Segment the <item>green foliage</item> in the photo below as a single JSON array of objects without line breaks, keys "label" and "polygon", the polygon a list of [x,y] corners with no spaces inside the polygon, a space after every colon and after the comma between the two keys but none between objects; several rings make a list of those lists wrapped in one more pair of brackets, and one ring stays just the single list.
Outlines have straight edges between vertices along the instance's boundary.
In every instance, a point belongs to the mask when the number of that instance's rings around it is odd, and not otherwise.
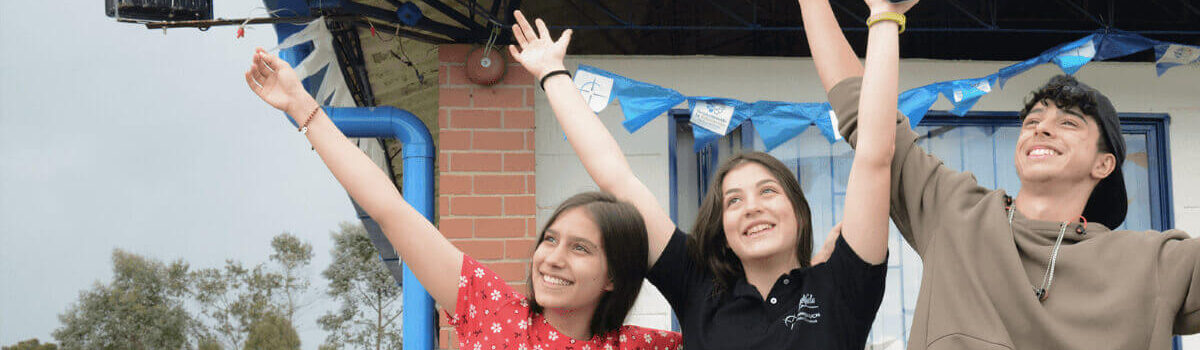
[{"label": "green foliage", "polygon": [[268,313],[251,325],[249,334],[244,349],[247,350],[300,350],[300,340],[295,329],[290,321],[283,316],[277,313]]},{"label": "green foliage", "polygon": [[215,339],[210,337],[211,338],[204,338],[199,340],[197,346],[197,350],[223,350],[219,341]]},{"label": "green foliage", "polygon": [[0,347],[0,350],[57,350],[58,348],[55,344],[51,343],[41,344],[38,339],[34,338],[35,339],[31,339],[19,342],[16,345]]},{"label": "green foliage", "polygon": [[91,290],[81,292],[80,299],[59,316],[62,327],[54,331],[53,335],[64,349],[179,349],[186,346],[188,339],[188,329],[194,320],[184,307],[185,298],[189,291],[188,274],[189,266],[180,259],[168,265],[161,262],[116,249],[112,257],[114,277],[111,283],[104,285],[97,282]]},{"label": "green foliage", "polygon": [[230,349],[241,349],[252,324],[269,313],[277,311],[278,307],[272,300],[273,296],[281,287],[282,276],[268,271],[262,264],[249,270],[239,262],[227,260],[224,269],[208,268],[199,270],[192,274],[196,289],[195,298],[201,306],[201,314],[205,316],[211,329],[222,342]]},{"label": "green foliage", "polygon": [[195,296],[201,307],[201,313],[210,328],[228,349],[242,349],[253,327],[266,317],[281,316],[287,319],[288,327],[292,327],[296,310],[305,305],[301,298],[312,286],[305,272],[313,256],[311,244],[302,241],[295,236],[285,232],[274,237],[271,243],[273,251],[270,257],[272,265],[259,264],[249,269],[237,261],[227,260],[224,268],[209,268],[196,271],[193,276],[196,291]]},{"label": "green foliage", "polygon": [[284,299],[282,305],[284,314],[290,322],[295,323],[295,311],[306,304],[302,301],[302,296],[310,289],[311,283],[305,272],[313,256],[312,245],[302,241],[293,235],[285,232],[274,237],[271,243],[273,250],[270,259],[279,266],[281,278],[281,286]]},{"label": "green foliage", "polygon": [[397,349],[403,347],[400,334],[401,290],[379,259],[378,254],[363,227],[357,224],[341,223],[340,232],[332,234],[335,246],[331,252],[333,260],[323,274],[330,282],[326,293],[341,303],[338,310],[330,312],[318,319],[318,324],[325,330],[330,332],[322,349],[336,349],[346,346],[354,348]]}]

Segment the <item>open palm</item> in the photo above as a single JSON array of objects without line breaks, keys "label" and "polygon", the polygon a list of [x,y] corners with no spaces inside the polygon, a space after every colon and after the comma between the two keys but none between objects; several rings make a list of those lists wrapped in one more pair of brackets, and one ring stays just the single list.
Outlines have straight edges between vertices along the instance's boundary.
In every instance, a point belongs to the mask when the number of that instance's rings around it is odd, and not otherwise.
[{"label": "open palm", "polygon": [[545,73],[564,68],[563,60],[570,40],[571,32],[568,28],[557,41],[552,40],[550,33],[544,22],[540,19],[535,20],[537,31],[533,28],[520,11],[515,11],[514,16],[517,20],[512,29],[520,49],[515,45],[508,47],[513,58],[518,62],[536,78],[540,79]]},{"label": "open palm", "polygon": [[294,71],[287,62],[259,48],[256,51],[251,68],[245,74],[246,82],[253,92],[270,105],[285,112],[290,111],[290,107],[298,103],[302,103],[303,99],[308,96]]}]

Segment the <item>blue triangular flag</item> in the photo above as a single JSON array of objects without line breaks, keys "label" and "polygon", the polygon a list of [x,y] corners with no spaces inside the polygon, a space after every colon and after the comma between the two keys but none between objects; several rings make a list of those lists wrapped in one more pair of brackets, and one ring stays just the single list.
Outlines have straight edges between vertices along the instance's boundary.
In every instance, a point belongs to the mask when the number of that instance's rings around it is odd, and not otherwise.
[{"label": "blue triangular flag", "polygon": [[1066,74],[1072,75],[1095,57],[1096,53],[1096,46],[1095,44],[1096,34],[1093,34],[1059,48],[1052,59]]},{"label": "blue triangular flag", "polygon": [[748,120],[747,109],[748,104],[738,100],[726,98],[704,97],[686,97],[691,115],[690,122],[692,126],[694,141],[694,149],[697,153],[708,144],[719,139],[729,132]]},{"label": "blue triangular flag", "polygon": [[827,101],[819,106],[820,110],[814,118],[814,123],[826,138],[830,144],[842,139],[843,138],[838,128],[838,119],[831,105]]},{"label": "blue triangular flag", "polygon": [[634,80],[587,65],[579,65],[580,71],[612,79],[611,96],[619,101],[625,118],[623,125],[628,132],[632,133],[659,116],[664,114],[672,108],[685,100],[684,96],[677,91],[659,86]]},{"label": "blue triangular flag", "polygon": [[1092,61],[1102,61],[1125,56],[1152,48],[1159,42],[1137,34],[1121,31],[1113,30],[1113,32],[1102,34],[1100,40],[1097,44],[1095,56]]},{"label": "blue triangular flag", "polygon": [[919,124],[928,111],[937,100],[940,87],[937,83],[928,85],[908,90],[899,95],[898,108],[900,112],[910,119],[910,126],[914,127]]},{"label": "blue triangular flag", "polygon": [[1166,70],[1176,66],[1185,65],[1200,62],[1200,47],[1180,44],[1163,43],[1155,46],[1157,75],[1160,76],[1164,74]]},{"label": "blue triangular flag", "polygon": [[771,101],[758,101],[748,106],[748,114],[756,132],[763,141],[765,148],[769,151],[800,134],[812,124],[815,119],[823,115],[824,108],[821,103],[791,103]]},{"label": "blue triangular flag", "polygon": [[955,107],[949,112],[960,117],[967,113],[981,97],[992,91],[992,86],[998,81],[998,74],[993,74],[982,78],[967,79],[938,83],[941,92]]}]

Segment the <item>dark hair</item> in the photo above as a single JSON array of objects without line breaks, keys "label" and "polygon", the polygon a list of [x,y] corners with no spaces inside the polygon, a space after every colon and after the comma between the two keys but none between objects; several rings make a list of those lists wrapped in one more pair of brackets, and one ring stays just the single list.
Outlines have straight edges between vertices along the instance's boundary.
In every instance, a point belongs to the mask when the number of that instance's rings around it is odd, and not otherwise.
[{"label": "dark hair", "polygon": [[[641,289],[642,283],[648,269],[648,251],[647,232],[643,218],[632,204],[619,200],[611,194],[602,192],[583,192],[570,197],[560,204],[540,231],[534,249],[544,240],[546,230],[563,212],[578,207],[583,207],[597,226],[601,234],[601,244],[608,267],[608,275],[612,279],[613,289],[602,296],[592,317],[589,328],[594,336],[615,331],[622,326]],[[532,273],[526,281],[530,292],[528,298],[531,309],[534,313],[543,313],[543,308],[537,301],[533,288]]]},{"label": "dark hair", "polygon": [[[1096,118],[1099,114],[1097,100],[1091,89],[1081,85],[1081,83],[1073,77],[1065,75],[1057,75],[1049,80],[1046,84],[1034,91],[1026,102],[1019,115],[1022,121],[1038,103],[1044,102],[1048,104],[1052,103],[1059,109],[1079,108],[1082,113],[1102,125]],[[1103,153],[1113,153],[1104,136],[1098,138],[1098,150]]]},{"label": "dark hair", "polygon": [[718,295],[731,286],[735,280],[745,275],[740,259],[731,251],[725,238],[723,222],[724,205],[722,183],[727,174],[734,168],[743,164],[754,163],[761,165],[779,182],[793,207],[798,226],[798,242],[796,248],[796,257],[801,267],[809,267],[812,248],[812,230],[810,209],[797,179],[785,165],[771,155],[761,152],[748,152],[736,156],[721,165],[708,188],[707,193],[702,201],[692,233],[688,238],[688,249],[693,259],[710,270],[714,277],[714,296]]}]

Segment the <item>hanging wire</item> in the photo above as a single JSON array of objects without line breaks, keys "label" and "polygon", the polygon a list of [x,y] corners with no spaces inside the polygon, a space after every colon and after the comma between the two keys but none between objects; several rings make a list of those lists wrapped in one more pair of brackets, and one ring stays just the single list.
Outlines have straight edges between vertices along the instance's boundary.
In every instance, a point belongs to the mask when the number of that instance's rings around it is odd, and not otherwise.
[{"label": "hanging wire", "polygon": [[371,30],[372,36],[383,42],[390,42],[395,41],[395,46],[399,49],[400,53],[398,53],[393,49],[389,50],[390,55],[412,69],[417,79],[419,84],[424,84],[425,80],[424,76],[415,65],[405,51],[403,41],[399,35],[400,31],[400,27],[396,25],[395,31],[391,37],[386,39],[381,35],[378,34],[372,21],[364,17],[364,21],[367,22]]},{"label": "hanging wire", "polygon": [[500,28],[497,26],[492,26],[491,25],[492,29],[489,35],[489,38],[484,48],[482,57],[487,58],[501,32]]},{"label": "hanging wire", "polygon": [[[236,38],[240,38],[244,37],[247,24],[252,20],[253,20],[252,16],[255,11],[260,10],[265,11],[267,17],[271,17],[277,13],[285,11],[290,11],[298,16],[298,13],[289,9],[284,8],[273,10],[269,10],[265,7],[260,7],[253,8],[247,12],[245,20],[237,27],[236,34]],[[164,33],[166,28],[164,26]]]}]

